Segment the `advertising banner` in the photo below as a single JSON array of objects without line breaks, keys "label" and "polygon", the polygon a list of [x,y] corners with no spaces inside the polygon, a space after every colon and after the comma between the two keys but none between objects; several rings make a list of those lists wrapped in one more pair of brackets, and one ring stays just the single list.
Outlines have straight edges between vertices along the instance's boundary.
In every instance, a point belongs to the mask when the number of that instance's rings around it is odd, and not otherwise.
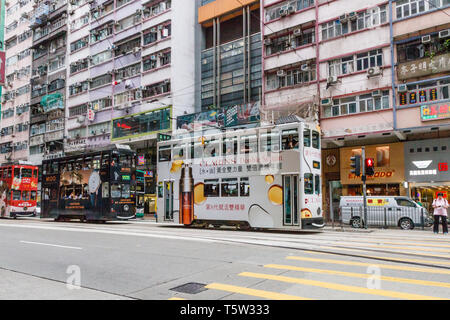
[{"label": "advertising banner", "polygon": [[423,121],[438,120],[443,119],[450,118],[450,106],[447,102],[439,105],[429,105],[421,106],[421,120]]}]

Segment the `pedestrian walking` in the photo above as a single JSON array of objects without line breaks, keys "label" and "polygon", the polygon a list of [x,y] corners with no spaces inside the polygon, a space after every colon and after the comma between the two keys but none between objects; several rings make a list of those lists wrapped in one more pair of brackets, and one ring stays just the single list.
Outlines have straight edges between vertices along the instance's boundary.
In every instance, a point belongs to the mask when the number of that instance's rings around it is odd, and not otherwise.
[{"label": "pedestrian walking", "polygon": [[433,230],[435,234],[438,234],[439,230],[439,225],[441,219],[442,221],[443,231],[444,235],[448,234],[447,215],[447,209],[449,206],[447,199],[443,198],[443,193],[439,192],[437,198],[433,200],[432,206],[434,209],[434,225]]}]

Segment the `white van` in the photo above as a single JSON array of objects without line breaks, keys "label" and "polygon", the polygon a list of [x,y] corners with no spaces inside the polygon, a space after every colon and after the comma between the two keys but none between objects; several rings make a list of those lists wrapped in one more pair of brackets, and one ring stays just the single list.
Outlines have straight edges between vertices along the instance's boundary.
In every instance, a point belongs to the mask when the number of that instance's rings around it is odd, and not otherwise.
[{"label": "white van", "polygon": [[[427,210],[408,197],[400,196],[367,196],[367,215],[368,225],[383,226],[397,226],[404,230],[411,229],[417,226],[430,226],[433,222]],[[364,226],[363,196],[342,196],[340,200],[340,213],[343,224],[348,224],[355,228],[359,228]]]}]

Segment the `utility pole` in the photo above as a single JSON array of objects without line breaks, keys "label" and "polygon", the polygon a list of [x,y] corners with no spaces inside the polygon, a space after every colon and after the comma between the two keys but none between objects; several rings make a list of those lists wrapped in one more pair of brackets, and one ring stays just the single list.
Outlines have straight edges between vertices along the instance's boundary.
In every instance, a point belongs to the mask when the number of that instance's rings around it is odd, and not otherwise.
[{"label": "utility pole", "polygon": [[366,188],[366,168],[365,162],[366,164],[365,155],[365,148],[363,145],[362,150],[362,172],[363,192],[363,200],[364,220],[364,227],[366,230],[368,226],[367,219],[367,202],[366,197],[367,199]]}]

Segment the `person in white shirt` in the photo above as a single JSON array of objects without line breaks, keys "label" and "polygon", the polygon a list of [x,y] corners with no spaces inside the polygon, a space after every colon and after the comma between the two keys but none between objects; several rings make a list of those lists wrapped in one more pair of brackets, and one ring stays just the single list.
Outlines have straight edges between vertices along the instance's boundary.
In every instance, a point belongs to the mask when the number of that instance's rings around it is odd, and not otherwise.
[{"label": "person in white shirt", "polygon": [[444,235],[448,234],[447,215],[447,209],[449,206],[448,200],[443,198],[443,193],[439,192],[438,195],[437,199],[434,199],[432,206],[434,209],[434,225],[433,230],[435,234],[438,234],[439,230],[439,223],[441,219],[442,221],[443,231]]}]

